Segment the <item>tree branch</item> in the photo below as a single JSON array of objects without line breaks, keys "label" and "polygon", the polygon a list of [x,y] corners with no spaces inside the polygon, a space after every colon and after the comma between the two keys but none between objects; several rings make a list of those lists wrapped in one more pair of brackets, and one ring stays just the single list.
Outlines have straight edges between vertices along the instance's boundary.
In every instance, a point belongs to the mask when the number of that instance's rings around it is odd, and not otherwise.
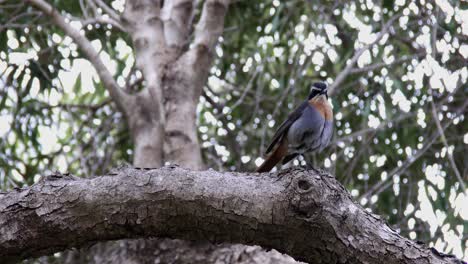
[{"label": "tree branch", "polygon": [[439,116],[434,102],[433,96],[432,99],[430,103],[431,105],[431,110],[434,121],[436,124],[438,132],[443,143],[447,151],[447,157],[456,177],[459,182],[462,189],[462,190],[466,190],[466,186],[462,178],[454,160],[452,153],[447,142],[447,138],[446,138],[444,129],[441,124],[439,120]]},{"label": "tree branch", "polygon": [[[439,114],[436,108],[434,101],[434,89],[435,87],[431,87],[430,91],[430,95],[431,101],[430,99],[431,111],[432,115],[441,139],[447,151],[447,157],[454,173],[462,188],[462,190],[466,190],[466,186],[458,169],[455,162],[451,151],[450,150],[444,130],[439,120]],[[436,45],[437,39],[437,30],[438,32],[437,21],[432,25],[431,38],[431,47],[432,53],[431,55],[436,62],[437,60],[437,49]],[[434,12],[437,19],[439,15],[439,9],[436,5]],[[444,82],[441,83],[445,86]]]},{"label": "tree branch", "polygon": [[114,9],[110,7],[105,3],[101,0],[91,0],[98,6],[114,20],[118,22],[120,22],[120,16]]},{"label": "tree branch", "polygon": [[189,51],[185,55],[184,60],[185,64],[191,66],[194,72],[193,74],[198,75],[203,70],[203,75],[207,76],[207,72],[205,69],[211,64],[212,56],[212,52],[219,38],[223,32],[224,26],[224,19],[227,12],[230,1],[228,0],[208,0],[204,3],[201,16],[195,28],[194,40]]},{"label": "tree branch", "polygon": [[90,24],[96,24],[96,23],[105,25],[106,24],[112,25],[118,29],[123,32],[127,32],[126,31],[125,27],[118,22],[110,18],[102,17],[96,17],[92,18],[82,19],[81,21],[84,27]]},{"label": "tree branch", "polygon": [[224,18],[228,8],[230,0],[207,0],[204,4],[202,14],[200,19],[196,27],[194,45],[197,46],[202,45],[210,51],[215,45],[223,32],[224,26]]},{"label": "tree branch", "polygon": [[66,34],[72,38],[95,68],[100,78],[113,100],[122,112],[126,111],[124,107],[128,95],[121,90],[109,71],[100,58],[98,54],[91,44],[89,40],[67,22],[64,17],[60,15],[58,11],[53,6],[42,0],[26,0],[31,4],[41,11],[46,15],[50,16],[55,25],[61,28]]},{"label": "tree branch", "polygon": [[[454,121],[450,120],[444,123],[445,124],[441,126],[441,130],[438,130],[431,135],[424,143],[422,148],[417,152],[413,155],[407,158],[403,164],[399,166],[397,166],[391,171],[386,179],[379,182],[373,186],[365,193],[358,199],[364,198],[369,199],[372,195],[377,194],[383,191],[389,187],[393,184],[392,180],[393,176],[405,170],[409,167],[421,157],[435,142],[441,135],[441,132],[445,131]],[[455,112],[455,117],[463,113],[468,106],[468,101],[464,101],[466,102]],[[463,185],[459,186],[463,188]]]},{"label": "tree branch", "polygon": [[166,0],[163,8],[161,11],[161,15],[164,22],[164,32],[167,45],[170,46],[180,47],[186,45],[189,41],[188,39],[189,31],[191,27],[194,15],[194,9],[195,1],[191,0]]},{"label": "tree branch", "polygon": [[412,56],[403,56],[402,58],[396,59],[390,63],[380,62],[382,63],[377,63],[361,68],[354,68],[350,70],[349,74],[365,73],[376,70],[382,68],[391,66],[397,64],[401,64],[401,63],[426,56],[426,52],[422,52]]},{"label": "tree branch", "polygon": [[344,69],[338,75],[334,81],[330,86],[328,90],[329,94],[334,95],[332,94],[336,93],[336,89],[346,78],[352,71],[355,63],[356,63],[362,54],[369,49],[374,45],[379,42],[382,38],[389,30],[392,25],[396,19],[397,19],[402,15],[396,15],[390,19],[382,28],[373,42],[363,47],[356,51],[354,55]]},{"label": "tree branch", "polygon": [[301,260],[316,263],[456,263],[456,259],[449,257],[402,237],[387,226],[385,222],[353,202],[349,194],[335,178],[327,174],[316,174],[300,169],[292,169],[273,174],[220,173],[213,171],[191,171],[175,167],[147,170],[124,168],[105,176],[82,180],[69,175],[54,174],[43,178],[31,187],[0,194],[0,258],[7,262],[48,254],[67,248],[83,246],[98,241],[153,236],[215,242],[233,242],[258,245],[279,250]]}]

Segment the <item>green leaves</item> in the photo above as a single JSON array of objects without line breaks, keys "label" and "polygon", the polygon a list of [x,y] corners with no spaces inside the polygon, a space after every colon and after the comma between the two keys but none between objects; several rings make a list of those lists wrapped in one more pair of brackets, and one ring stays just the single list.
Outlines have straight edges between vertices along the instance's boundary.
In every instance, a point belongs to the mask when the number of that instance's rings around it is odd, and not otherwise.
[{"label": "green leaves", "polygon": [[75,83],[73,87],[73,92],[77,94],[80,94],[81,93],[82,83],[81,72],[79,75],[78,73],[77,79],[76,77]]}]

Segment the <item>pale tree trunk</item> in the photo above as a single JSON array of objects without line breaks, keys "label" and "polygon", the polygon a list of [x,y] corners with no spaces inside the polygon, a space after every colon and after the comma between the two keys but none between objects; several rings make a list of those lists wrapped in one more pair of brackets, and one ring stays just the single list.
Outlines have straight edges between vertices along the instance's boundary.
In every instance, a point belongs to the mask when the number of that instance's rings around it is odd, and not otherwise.
[{"label": "pale tree trunk", "polygon": [[190,37],[193,30],[193,22],[195,1],[186,0],[170,1],[161,1],[139,0],[137,1],[128,1],[123,17],[133,41],[136,52],[136,59],[137,67],[142,70],[146,83],[145,89],[139,94],[137,100],[133,101],[134,106],[128,107],[126,111],[131,129],[135,146],[134,165],[140,167],[159,167],[164,162],[172,162],[191,169],[201,169],[203,166],[197,134],[196,121],[196,110],[202,90],[208,75],[212,58],[212,52],[218,38],[222,34],[224,17],[228,6],[228,1],[206,1],[192,41]]}]

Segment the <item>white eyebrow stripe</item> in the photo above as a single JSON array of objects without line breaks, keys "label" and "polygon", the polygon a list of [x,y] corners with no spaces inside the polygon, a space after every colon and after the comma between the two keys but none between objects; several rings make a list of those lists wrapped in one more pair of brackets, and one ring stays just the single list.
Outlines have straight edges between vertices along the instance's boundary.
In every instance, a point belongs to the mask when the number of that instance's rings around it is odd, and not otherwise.
[{"label": "white eyebrow stripe", "polygon": [[321,89],[314,86],[313,85],[311,89],[313,90],[322,91]]}]

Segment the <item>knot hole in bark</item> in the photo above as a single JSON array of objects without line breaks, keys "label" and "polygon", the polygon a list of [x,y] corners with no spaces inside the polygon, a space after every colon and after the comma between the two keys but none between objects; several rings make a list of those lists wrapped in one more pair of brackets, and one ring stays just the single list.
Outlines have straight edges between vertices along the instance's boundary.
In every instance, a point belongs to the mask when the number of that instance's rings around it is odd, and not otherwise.
[{"label": "knot hole in bark", "polygon": [[149,45],[149,41],[145,38],[144,37],[140,37],[135,40],[135,46],[137,50],[143,50],[147,49]]},{"label": "knot hole in bark", "polygon": [[299,180],[297,184],[299,189],[303,191],[307,191],[311,188],[311,184],[306,180],[302,179],[300,180]]}]

